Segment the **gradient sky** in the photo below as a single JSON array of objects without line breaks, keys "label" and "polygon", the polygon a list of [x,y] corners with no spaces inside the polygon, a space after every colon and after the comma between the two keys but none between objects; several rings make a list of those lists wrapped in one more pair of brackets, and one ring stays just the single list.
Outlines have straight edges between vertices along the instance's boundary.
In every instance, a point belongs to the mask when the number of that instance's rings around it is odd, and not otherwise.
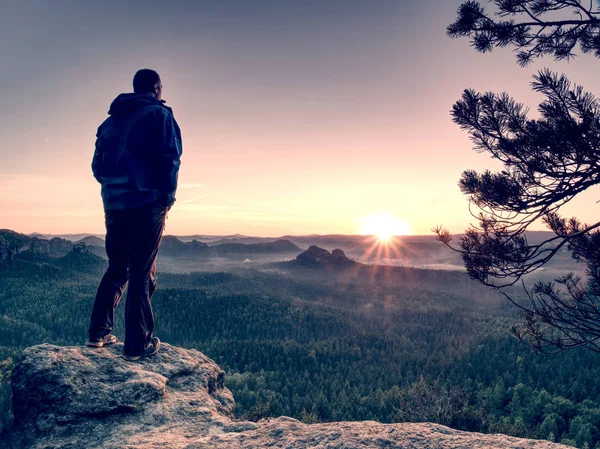
[{"label": "gradient sky", "polygon": [[[543,97],[530,91],[531,76],[544,66],[563,72],[590,91],[600,93],[600,60],[583,55],[568,63],[544,59],[524,69],[518,66],[510,49],[483,55],[472,50],[467,41],[446,38],[445,27],[454,20],[460,0],[313,0],[128,1],[4,0],[0,22],[0,94],[4,103],[0,111],[0,227],[27,233],[104,233],[100,185],[93,179],[90,166],[97,127],[105,119],[109,104],[120,92],[130,92],[134,72],[147,66],[160,72],[164,88],[163,97],[173,109],[183,132],[183,151],[177,202],[168,215],[166,234],[242,234],[266,236],[318,233],[360,233],[364,217],[383,212],[407,221],[413,234],[427,234],[439,223],[458,233],[472,220],[456,182],[464,169],[499,168],[489,156],[473,152],[468,136],[450,121],[449,110],[465,88],[509,93],[534,109]],[[598,217],[597,191],[588,192],[566,210],[590,222]]]}]

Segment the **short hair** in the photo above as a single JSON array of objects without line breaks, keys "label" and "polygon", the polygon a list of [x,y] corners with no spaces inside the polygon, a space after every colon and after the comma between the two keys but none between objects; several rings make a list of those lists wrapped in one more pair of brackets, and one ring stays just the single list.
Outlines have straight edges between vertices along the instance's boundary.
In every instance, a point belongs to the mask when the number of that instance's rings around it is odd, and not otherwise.
[{"label": "short hair", "polygon": [[159,74],[155,71],[150,69],[140,69],[135,73],[133,80],[133,87],[134,93],[154,93],[154,84],[160,83],[160,78]]}]

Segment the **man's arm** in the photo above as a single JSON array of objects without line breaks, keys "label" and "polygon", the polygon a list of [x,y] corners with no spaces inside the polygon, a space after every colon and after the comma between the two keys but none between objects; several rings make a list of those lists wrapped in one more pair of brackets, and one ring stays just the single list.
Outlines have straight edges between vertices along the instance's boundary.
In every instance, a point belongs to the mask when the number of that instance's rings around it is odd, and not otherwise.
[{"label": "man's arm", "polygon": [[175,196],[178,180],[178,175],[180,164],[180,158],[182,154],[182,142],[180,129],[176,121],[171,113],[165,109],[162,109],[160,117],[161,143],[159,157],[161,181],[161,197],[165,198],[167,206],[170,208],[175,201]]},{"label": "man's arm", "polygon": [[101,143],[102,139],[100,137],[100,130],[99,128],[96,137],[95,149],[91,165],[93,175],[98,182],[101,182],[101,168],[103,155],[103,151]]}]

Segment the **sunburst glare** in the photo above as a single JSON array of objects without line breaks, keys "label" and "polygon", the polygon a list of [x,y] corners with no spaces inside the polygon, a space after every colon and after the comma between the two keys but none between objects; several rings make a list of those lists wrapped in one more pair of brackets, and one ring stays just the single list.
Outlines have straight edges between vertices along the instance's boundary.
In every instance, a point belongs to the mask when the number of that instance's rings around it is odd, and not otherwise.
[{"label": "sunburst glare", "polygon": [[409,235],[412,233],[410,223],[405,220],[388,213],[378,213],[367,216],[361,220],[361,234],[374,235],[381,241],[389,241],[394,236],[405,235]]}]

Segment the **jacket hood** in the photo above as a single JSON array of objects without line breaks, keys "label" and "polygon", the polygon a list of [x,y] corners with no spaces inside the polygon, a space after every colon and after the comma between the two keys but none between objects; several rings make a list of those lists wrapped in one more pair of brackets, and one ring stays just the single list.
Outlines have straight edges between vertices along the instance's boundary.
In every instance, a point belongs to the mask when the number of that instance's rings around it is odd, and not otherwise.
[{"label": "jacket hood", "polygon": [[156,105],[164,107],[169,110],[172,110],[164,105],[162,101],[157,99],[150,94],[144,93],[145,94],[135,93],[122,93],[115,98],[111,104],[108,113],[110,115],[123,115],[134,111],[142,107],[150,105]]}]

